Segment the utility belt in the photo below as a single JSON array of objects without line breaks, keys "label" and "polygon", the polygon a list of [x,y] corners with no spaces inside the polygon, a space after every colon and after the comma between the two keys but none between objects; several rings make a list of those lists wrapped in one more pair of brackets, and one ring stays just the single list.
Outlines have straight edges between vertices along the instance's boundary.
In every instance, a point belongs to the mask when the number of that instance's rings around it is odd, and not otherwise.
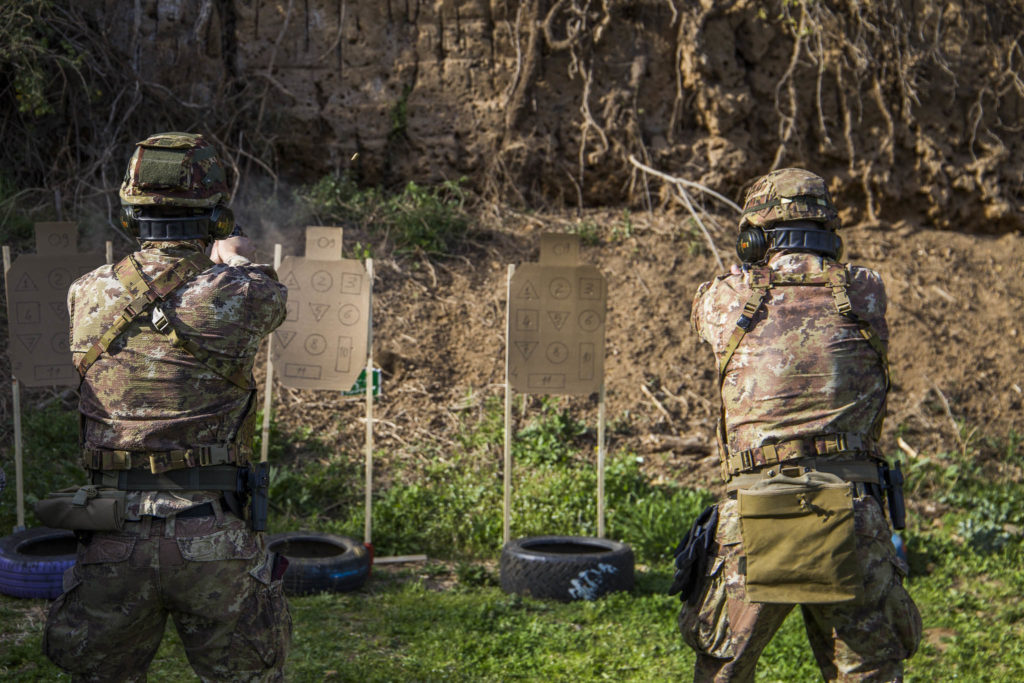
[{"label": "utility belt", "polygon": [[251,451],[234,444],[213,446],[203,446],[186,449],[163,451],[138,451],[95,449],[84,449],[82,456],[82,464],[87,470],[122,471],[131,471],[148,464],[149,471],[154,474],[189,468],[202,468],[228,464],[243,465],[248,462]]},{"label": "utility belt", "polygon": [[863,454],[865,458],[877,458],[877,448],[871,438],[859,433],[831,433],[791,439],[777,443],[729,453],[722,461],[722,476],[727,482],[735,475],[797,459],[813,458],[819,456],[845,454]]},{"label": "utility belt", "polygon": [[[83,531],[116,531],[122,529],[125,519],[126,491],[218,491],[235,493],[243,506],[246,499],[250,501],[248,517],[252,531],[265,531],[268,517],[269,463],[259,462],[242,466],[219,464],[204,466],[182,467],[155,472],[140,468],[132,469],[90,469],[88,485],[56,492],[36,504],[36,513],[46,526]],[[130,453],[131,457],[154,455],[149,453]],[[126,453],[106,451],[100,453]]]}]

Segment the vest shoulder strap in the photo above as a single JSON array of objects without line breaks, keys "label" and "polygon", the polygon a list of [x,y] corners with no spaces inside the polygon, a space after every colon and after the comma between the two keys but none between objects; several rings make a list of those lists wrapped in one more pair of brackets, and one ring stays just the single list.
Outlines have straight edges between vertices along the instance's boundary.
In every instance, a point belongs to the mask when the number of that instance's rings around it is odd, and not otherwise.
[{"label": "vest shoulder strap", "polygon": [[129,327],[132,322],[150,310],[154,303],[165,298],[201,272],[213,265],[209,258],[201,252],[196,252],[180,260],[161,272],[151,281],[147,281],[133,255],[128,255],[114,266],[114,274],[125,289],[127,302],[109,327],[77,363],[79,374],[84,378],[88,370],[120,335]]}]

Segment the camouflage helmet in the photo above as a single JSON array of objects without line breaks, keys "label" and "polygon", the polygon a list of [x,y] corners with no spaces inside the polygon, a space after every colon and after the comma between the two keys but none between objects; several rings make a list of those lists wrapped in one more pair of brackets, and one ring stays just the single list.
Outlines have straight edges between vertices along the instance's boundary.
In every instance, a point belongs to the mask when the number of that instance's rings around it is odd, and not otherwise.
[{"label": "camouflage helmet", "polygon": [[840,228],[839,217],[824,181],[820,176],[800,168],[787,168],[773,171],[757,179],[747,192],[740,224],[741,229],[752,226],[770,230],[776,222],[792,220],[809,220],[822,223],[824,228],[834,231]]},{"label": "camouflage helmet", "polygon": [[136,149],[129,162],[120,191],[120,198],[123,205],[144,206],[158,205],[205,208],[228,202],[229,192],[224,171],[215,149],[199,134],[175,132],[156,133],[136,144]]}]

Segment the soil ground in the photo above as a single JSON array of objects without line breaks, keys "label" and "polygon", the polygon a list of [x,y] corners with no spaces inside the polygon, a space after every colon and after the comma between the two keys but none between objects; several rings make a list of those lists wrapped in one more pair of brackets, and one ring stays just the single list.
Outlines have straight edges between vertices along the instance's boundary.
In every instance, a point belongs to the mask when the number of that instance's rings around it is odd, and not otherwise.
[{"label": "soil ground", "polygon": [[[717,476],[713,431],[717,408],[711,348],[699,343],[689,326],[691,300],[699,284],[720,270],[704,239],[676,215],[664,212],[630,214],[608,210],[584,214],[524,214],[505,210],[482,216],[456,254],[433,260],[415,257],[375,258],[374,359],[383,370],[383,395],[374,410],[378,476],[386,481],[394,458],[411,462],[424,457],[424,441],[452,449],[462,421],[480,412],[487,397],[502,397],[506,264],[536,261],[541,232],[581,231],[595,243],[582,248],[582,262],[596,264],[608,279],[606,375],[609,450],[628,449],[643,455],[645,468],[656,478],[714,488]],[[987,441],[1024,433],[1024,374],[1021,344],[1024,327],[1016,313],[1024,300],[1024,235],[983,236],[917,229],[907,224],[862,224],[842,230],[848,260],[880,271],[889,292],[890,360],[894,377],[883,441],[884,452],[919,457],[974,449],[992,462],[993,475],[1019,479],[1022,473],[1003,471],[998,446]],[[277,422],[287,431],[309,430],[359,458],[364,436],[362,401],[320,392],[276,388]],[[559,399],[591,427],[596,425],[597,401],[596,396]],[[537,408],[539,397],[529,396],[513,418],[519,426]],[[731,261],[725,230],[717,241],[726,268]],[[596,444],[596,429],[587,435]]]}]

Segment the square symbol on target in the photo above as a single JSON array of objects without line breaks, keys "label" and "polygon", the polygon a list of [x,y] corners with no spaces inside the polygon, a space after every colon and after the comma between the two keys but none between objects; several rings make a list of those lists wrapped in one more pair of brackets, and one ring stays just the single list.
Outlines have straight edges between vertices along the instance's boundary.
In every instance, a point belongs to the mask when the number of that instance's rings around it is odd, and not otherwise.
[{"label": "square symbol on target", "polygon": [[539,328],[539,310],[533,309],[520,309],[516,311],[515,328],[518,331],[536,332]]}]

